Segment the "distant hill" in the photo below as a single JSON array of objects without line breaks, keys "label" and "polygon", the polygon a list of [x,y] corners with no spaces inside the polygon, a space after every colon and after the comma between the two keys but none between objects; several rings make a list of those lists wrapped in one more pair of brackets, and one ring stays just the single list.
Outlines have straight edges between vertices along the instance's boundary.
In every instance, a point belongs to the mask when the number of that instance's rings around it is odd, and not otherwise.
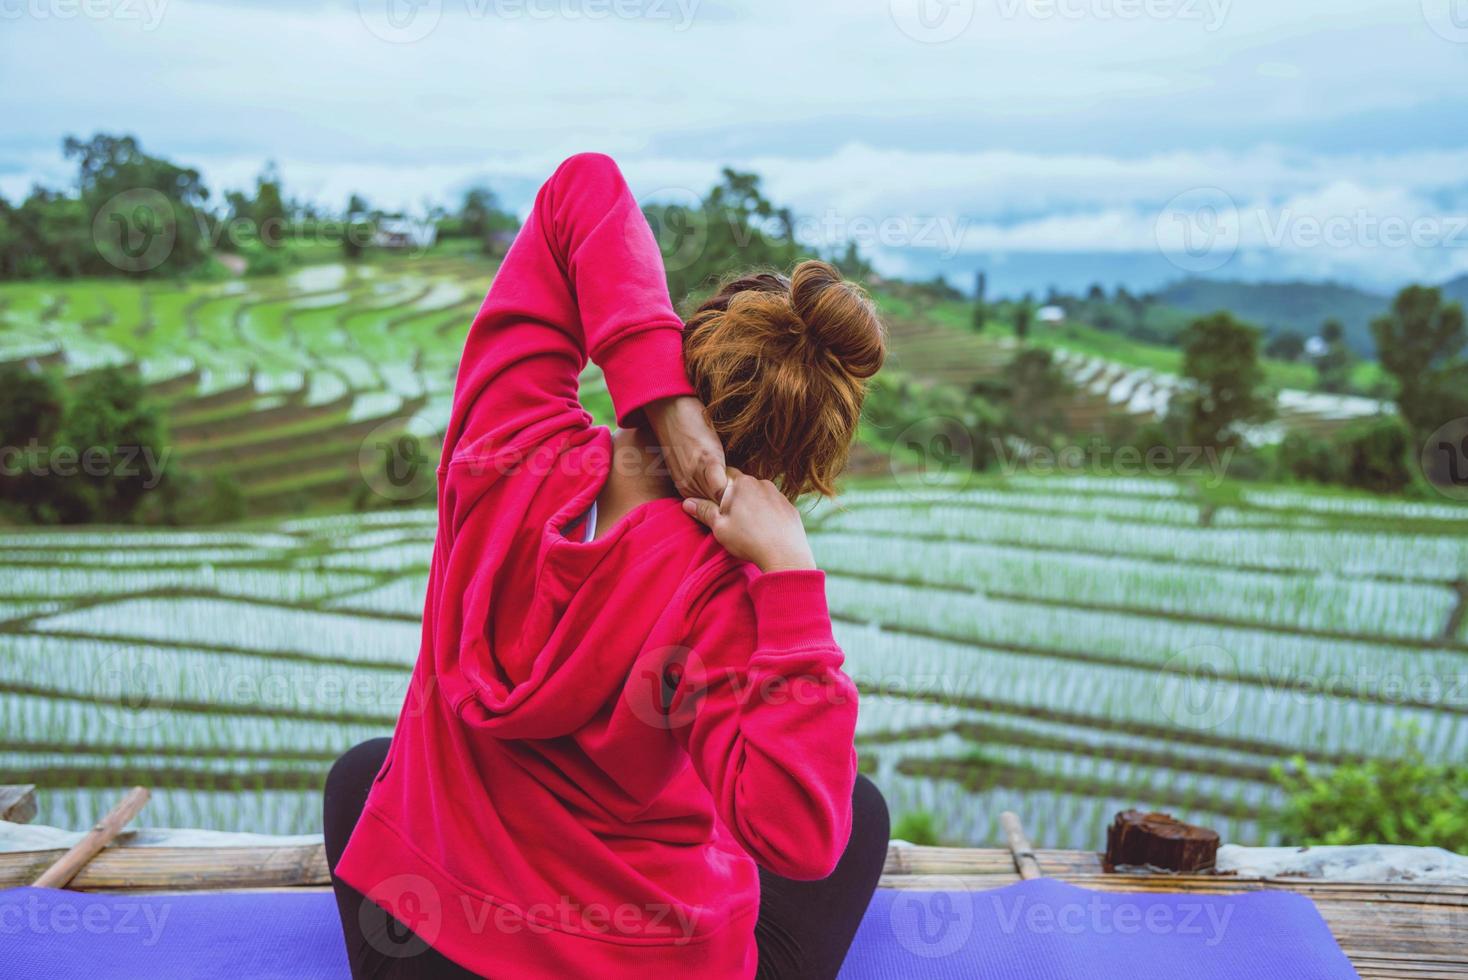
[{"label": "distant hill", "polygon": [[[1191,278],[1171,284],[1155,294],[1161,301],[1193,313],[1204,314],[1226,309],[1240,318],[1259,325],[1271,335],[1282,332],[1294,332],[1306,337],[1315,335],[1324,321],[1333,318],[1342,321],[1349,346],[1363,356],[1374,357],[1374,345],[1369,326],[1372,319],[1383,313],[1391,303],[1388,297],[1335,283],[1290,282],[1286,283],[1254,283]],[[1468,275],[1444,288],[1456,288],[1468,297]]]},{"label": "distant hill", "polygon": [[1468,305],[1468,273],[1446,283],[1441,287],[1446,300],[1459,302]]}]

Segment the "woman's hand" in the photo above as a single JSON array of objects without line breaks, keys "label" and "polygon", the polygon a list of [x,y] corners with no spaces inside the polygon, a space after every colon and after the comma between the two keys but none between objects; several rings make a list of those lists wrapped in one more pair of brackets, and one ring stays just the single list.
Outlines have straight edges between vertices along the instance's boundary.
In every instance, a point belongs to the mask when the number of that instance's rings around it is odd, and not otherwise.
[{"label": "woman's hand", "polygon": [[757,479],[729,467],[727,487],[719,499],[694,498],[683,501],[684,510],[711,529],[716,539],[736,558],[754,563],[763,572],[812,569],[816,567],[799,512],[771,481]]},{"label": "woman's hand", "polygon": [[691,395],[658,400],[646,406],[644,412],[662,450],[663,457],[678,492],[686,498],[718,499],[727,485],[724,449],[708,418],[702,403]]}]

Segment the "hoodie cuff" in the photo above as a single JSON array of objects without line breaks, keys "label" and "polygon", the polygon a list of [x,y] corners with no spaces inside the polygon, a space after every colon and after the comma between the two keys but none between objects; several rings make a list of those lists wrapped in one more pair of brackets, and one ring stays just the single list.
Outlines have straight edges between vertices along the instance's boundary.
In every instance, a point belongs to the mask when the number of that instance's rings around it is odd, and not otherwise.
[{"label": "hoodie cuff", "polygon": [[825,577],[823,570],[814,569],[781,571],[760,574],[750,583],[750,595],[755,611],[758,653],[767,654],[821,647],[836,648],[824,589]]},{"label": "hoodie cuff", "polygon": [[635,428],[642,422],[642,409],[650,403],[666,398],[694,394],[683,365],[681,326],[670,324],[650,327],[625,337],[597,354],[594,359],[603,371],[620,427]]}]

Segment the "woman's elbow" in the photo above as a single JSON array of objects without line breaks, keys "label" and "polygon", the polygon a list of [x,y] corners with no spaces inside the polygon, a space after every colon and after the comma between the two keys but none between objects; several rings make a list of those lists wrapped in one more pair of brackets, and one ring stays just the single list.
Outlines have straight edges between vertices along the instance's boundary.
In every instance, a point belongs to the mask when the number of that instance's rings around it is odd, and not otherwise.
[{"label": "woman's elbow", "polygon": [[551,180],[582,181],[598,178],[607,179],[617,184],[624,183],[618,163],[611,156],[597,152],[583,152],[568,157],[560,164]]},{"label": "woman's elbow", "polygon": [[842,812],[824,812],[817,819],[793,820],[788,812],[769,815],[770,824],[780,829],[778,834],[746,834],[745,847],[760,866],[781,877],[799,881],[814,881],[829,877],[838,865],[847,847],[851,832],[851,812],[848,808]]}]

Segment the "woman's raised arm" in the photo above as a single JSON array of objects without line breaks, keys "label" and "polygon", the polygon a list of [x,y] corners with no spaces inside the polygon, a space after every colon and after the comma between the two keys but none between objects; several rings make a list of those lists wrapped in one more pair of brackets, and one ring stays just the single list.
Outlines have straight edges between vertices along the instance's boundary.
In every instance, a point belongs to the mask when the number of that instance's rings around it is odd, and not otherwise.
[{"label": "woman's raised arm", "polygon": [[613,159],[599,154],[581,154],[567,159],[539,190],[533,210],[508,253],[469,332],[461,362],[443,460],[510,447],[521,434],[554,431],[561,418],[573,424],[586,417],[577,400],[577,380],[589,357],[603,369],[620,425],[639,425],[649,404],[693,395],[681,362],[681,322],[669,298],[659,249],[638,205]]}]

